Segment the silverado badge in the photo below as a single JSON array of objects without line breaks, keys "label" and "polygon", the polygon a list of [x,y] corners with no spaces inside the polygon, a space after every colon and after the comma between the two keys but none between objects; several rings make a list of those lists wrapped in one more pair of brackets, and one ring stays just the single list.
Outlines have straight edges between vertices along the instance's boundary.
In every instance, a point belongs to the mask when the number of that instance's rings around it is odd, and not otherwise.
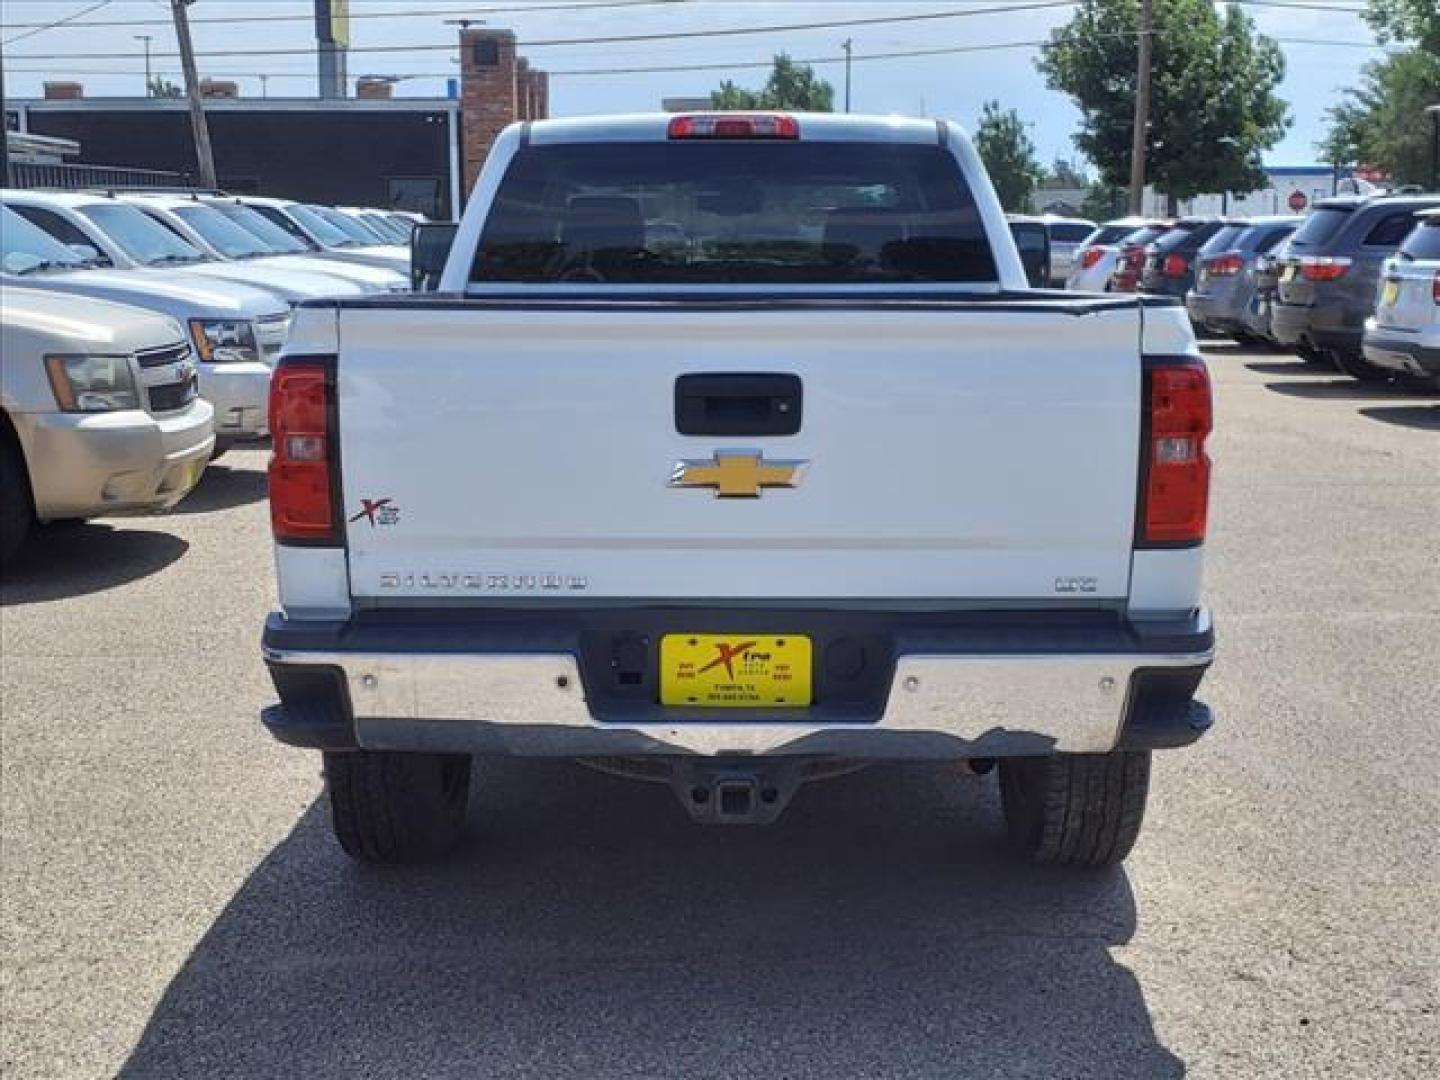
[{"label": "silverado badge", "polygon": [[758,498],[766,487],[797,487],[809,462],[803,461],[766,461],[760,451],[717,451],[710,460],[690,460],[676,462],[671,475],[670,486],[683,488],[700,487],[713,487],[718,498]]}]

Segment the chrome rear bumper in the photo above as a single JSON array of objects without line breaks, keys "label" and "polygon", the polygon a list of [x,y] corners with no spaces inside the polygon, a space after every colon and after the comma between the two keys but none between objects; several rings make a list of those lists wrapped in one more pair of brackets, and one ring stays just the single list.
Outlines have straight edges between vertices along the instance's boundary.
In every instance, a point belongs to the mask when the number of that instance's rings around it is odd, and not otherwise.
[{"label": "chrome rear bumper", "polygon": [[453,652],[360,651],[266,646],[264,653],[283,703],[265,714],[266,726],[282,741],[305,746],[557,756],[697,755],[723,757],[755,755],[825,755],[862,758],[963,758],[1106,752],[1122,745],[1169,746],[1192,742],[1209,724],[1209,713],[1190,699],[1212,655],[1208,614],[1194,617],[1194,648],[1074,653],[1013,651],[957,654],[899,652],[875,712],[838,716],[815,709],[733,710],[659,708],[649,699],[628,709],[590,691],[581,651]]}]

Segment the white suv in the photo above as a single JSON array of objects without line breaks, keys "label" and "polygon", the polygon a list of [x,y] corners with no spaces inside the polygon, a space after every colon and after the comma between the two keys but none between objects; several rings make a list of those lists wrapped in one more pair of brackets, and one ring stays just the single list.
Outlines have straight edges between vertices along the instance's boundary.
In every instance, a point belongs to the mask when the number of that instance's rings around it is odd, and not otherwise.
[{"label": "white suv", "polygon": [[5,289],[0,307],[0,341],[5,363],[0,368],[0,564],[15,556],[34,524],[60,520],[154,512],[173,506],[196,485],[212,453],[212,407],[199,397],[192,349],[176,321],[151,311],[36,289]]},{"label": "white suv", "polygon": [[1397,251],[1383,266],[1375,315],[1367,320],[1363,346],[1366,359],[1375,366],[1393,371],[1401,384],[1420,391],[1440,392],[1440,208],[1419,213],[1420,221]]}]

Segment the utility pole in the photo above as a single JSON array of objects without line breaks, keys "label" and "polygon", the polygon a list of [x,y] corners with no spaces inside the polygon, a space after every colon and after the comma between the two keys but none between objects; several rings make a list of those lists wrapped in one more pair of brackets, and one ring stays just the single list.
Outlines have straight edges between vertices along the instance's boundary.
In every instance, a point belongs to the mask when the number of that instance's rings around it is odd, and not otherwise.
[{"label": "utility pole", "polygon": [[134,39],[143,42],[145,62],[145,97],[152,97],[152,87],[151,48],[152,35],[134,35]]},{"label": "utility pole", "polygon": [[1138,41],[1138,64],[1129,197],[1129,212],[1133,215],[1142,214],[1146,171],[1146,155],[1150,106],[1153,32],[1153,0],[1141,0],[1141,23]]},{"label": "utility pole", "polygon": [[190,110],[200,183],[202,187],[213,189],[218,188],[207,124],[203,107],[186,9],[193,0],[171,0],[171,8],[179,47]]},{"label": "utility pole", "polygon": [[1432,125],[1431,164],[1431,179],[1432,191],[1440,191],[1440,104],[1427,106],[1426,111],[1430,117]]},{"label": "utility pole", "polygon": [[842,44],[845,54],[844,99],[844,112],[848,114],[851,110],[851,76],[852,54],[852,39],[848,38]]}]

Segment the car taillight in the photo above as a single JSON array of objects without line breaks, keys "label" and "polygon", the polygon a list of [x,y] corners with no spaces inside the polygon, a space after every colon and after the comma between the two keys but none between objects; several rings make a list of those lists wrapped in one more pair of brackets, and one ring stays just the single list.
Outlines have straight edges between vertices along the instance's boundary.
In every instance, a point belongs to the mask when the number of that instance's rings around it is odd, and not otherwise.
[{"label": "car taillight", "polygon": [[793,140],[799,138],[799,124],[792,116],[778,114],[702,114],[677,116],[670,120],[667,131],[668,138],[674,140],[723,139],[780,139]]},{"label": "car taillight", "polygon": [[1125,249],[1124,260],[1128,269],[1138,272],[1143,269],[1146,256],[1144,247],[1134,246]]},{"label": "car taillight", "polygon": [[1329,282],[1338,280],[1346,274],[1351,264],[1351,259],[1344,257],[1305,256],[1299,260],[1299,271],[1305,279],[1314,282]]},{"label": "car taillight", "polygon": [[1437,271],[1432,280],[1432,300],[1435,305],[1440,306],[1440,271]]},{"label": "car taillight", "polygon": [[1243,268],[1243,257],[1238,254],[1230,253],[1205,260],[1202,265],[1205,272],[1211,276],[1232,276],[1238,274]]},{"label": "car taillight", "polygon": [[1189,268],[1189,261],[1185,256],[1173,253],[1166,256],[1162,265],[1162,274],[1167,277],[1176,278],[1184,277]]},{"label": "car taillight", "polygon": [[1081,255],[1081,266],[1085,269],[1089,269],[1096,265],[1103,258],[1104,252],[1103,248],[1093,247],[1084,250]]},{"label": "car taillight", "polygon": [[1205,538],[1210,466],[1204,443],[1212,427],[1210,381],[1204,365],[1182,357],[1173,363],[1151,363],[1145,369],[1144,440],[1136,546],[1164,546],[1200,543]]},{"label": "car taillight", "polygon": [[336,508],[333,461],[333,369],[331,360],[312,358],[284,359],[272,376],[269,403],[269,426],[274,446],[269,467],[269,489],[273,535],[277,541],[316,545],[340,543],[339,515]]}]

